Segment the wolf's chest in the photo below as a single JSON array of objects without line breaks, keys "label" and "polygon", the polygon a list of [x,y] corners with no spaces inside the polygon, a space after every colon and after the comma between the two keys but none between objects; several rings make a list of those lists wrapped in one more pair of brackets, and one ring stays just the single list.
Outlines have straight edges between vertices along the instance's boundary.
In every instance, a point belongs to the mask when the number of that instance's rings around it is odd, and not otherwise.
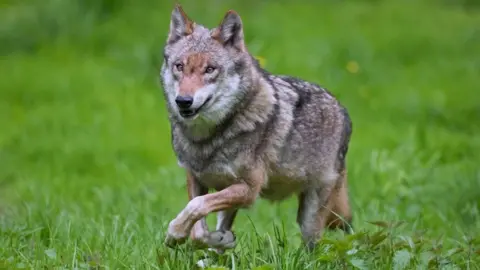
[{"label": "wolf's chest", "polygon": [[[263,185],[260,194],[262,198],[273,201],[282,200],[305,189],[307,181],[304,177],[293,177],[277,173],[279,172],[272,172],[268,175],[266,175],[266,179],[262,179]],[[194,172],[199,182],[206,187],[217,190],[221,190],[244,180],[238,175],[242,175],[240,169],[236,168],[234,163],[212,163],[200,172]]]},{"label": "wolf's chest", "polygon": [[279,201],[285,199],[293,194],[297,194],[305,189],[306,183],[305,179],[296,178],[292,178],[282,175],[274,175],[269,176],[267,180],[266,184],[262,189],[260,195],[263,198],[272,201]]},{"label": "wolf's chest", "polygon": [[198,181],[203,185],[209,188],[211,188],[217,190],[221,190],[241,181],[239,178],[229,175],[225,174],[213,173],[203,173],[205,174],[201,174],[198,178]]},{"label": "wolf's chest", "polygon": [[200,183],[206,187],[218,190],[220,190],[240,181],[239,176],[241,173],[238,165],[234,162],[229,162],[226,160],[217,160],[215,159],[210,162],[205,164],[204,166],[200,166],[196,167],[195,165],[187,162],[183,162],[179,161],[179,165],[187,169],[193,173]]},{"label": "wolf's chest", "polygon": [[[293,194],[299,193],[305,188],[306,182],[301,179],[293,179],[288,177],[276,175],[271,175],[269,178],[267,175],[267,179],[261,179],[265,181],[260,193],[260,197],[268,200],[275,201],[282,200],[288,197]],[[221,190],[236,183],[239,183],[242,179],[226,174],[212,173],[210,174],[204,174],[200,175],[199,180],[204,186],[218,190]]]}]

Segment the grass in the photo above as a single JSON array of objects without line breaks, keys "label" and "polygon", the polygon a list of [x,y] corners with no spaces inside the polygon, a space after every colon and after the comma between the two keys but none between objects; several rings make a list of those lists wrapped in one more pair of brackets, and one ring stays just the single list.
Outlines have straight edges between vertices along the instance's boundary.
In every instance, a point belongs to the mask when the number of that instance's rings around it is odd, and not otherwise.
[{"label": "grass", "polygon": [[169,128],[158,79],[162,48],[168,28],[171,5],[168,1],[63,1],[8,0],[0,3],[0,269],[194,269],[198,260],[204,259],[212,269],[480,269],[480,96],[480,9],[475,1],[261,1],[181,1],[192,18],[213,28],[228,9],[237,9],[244,21],[247,44],[252,53],[265,59],[266,68],[275,73],[295,75],[319,83],[331,90],[349,110],[355,126],[348,157],[350,193],[356,233],[350,236],[328,231],[316,252],[311,254],[302,249],[296,220],[296,198],[275,204],[259,200],[252,209],[241,211],[234,227],[239,243],[236,249],[219,256],[204,250],[193,250],[189,244],[175,250],[164,248],[163,243],[166,226],[187,202],[184,174],[177,166],[170,144]]}]

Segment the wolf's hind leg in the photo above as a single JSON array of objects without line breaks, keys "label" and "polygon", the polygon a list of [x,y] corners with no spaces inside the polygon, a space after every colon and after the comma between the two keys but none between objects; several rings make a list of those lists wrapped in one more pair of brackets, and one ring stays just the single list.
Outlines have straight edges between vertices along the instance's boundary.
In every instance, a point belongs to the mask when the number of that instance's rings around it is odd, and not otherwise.
[{"label": "wolf's hind leg", "polygon": [[332,209],[332,202],[329,197],[332,195],[333,187],[327,187],[309,189],[301,193],[299,197],[299,205],[297,217],[297,223],[298,223],[302,234],[303,240],[309,250],[313,250],[319,240],[322,236],[329,215]]},{"label": "wolf's hind leg", "polygon": [[352,216],[350,207],[349,203],[347,183],[346,172],[345,170],[341,172],[339,181],[337,187],[333,190],[330,200],[331,198],[333,208],[331,213],[329,214],[326,225],[330,229],[335,229],[339,228],[348,233],[353,233],[353,228],[351,224],[352,220]]}]

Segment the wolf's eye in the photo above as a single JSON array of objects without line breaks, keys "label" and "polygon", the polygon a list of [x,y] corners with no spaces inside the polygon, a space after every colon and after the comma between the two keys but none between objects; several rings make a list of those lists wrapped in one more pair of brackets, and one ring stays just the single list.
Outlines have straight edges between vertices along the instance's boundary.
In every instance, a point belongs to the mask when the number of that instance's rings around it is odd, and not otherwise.
[{"label": "wolf's eye", "polygon": [[211,66],[208,66],[205,71],[205,73],[211,74],[212,73],[215,71],[215,68]]},{"label": "wolf's eye", "polygon": [[176,69],[181,72],[183,71],[184,67],[184,65],[180,63],[179,63],[175,65]]}]

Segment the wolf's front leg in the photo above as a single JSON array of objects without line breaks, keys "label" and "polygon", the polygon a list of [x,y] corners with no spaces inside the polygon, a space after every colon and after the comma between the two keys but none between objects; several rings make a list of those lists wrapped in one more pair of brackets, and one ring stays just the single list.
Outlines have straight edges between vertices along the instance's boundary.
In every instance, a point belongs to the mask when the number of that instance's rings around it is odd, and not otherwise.
[{"label": "wolf's front leg", "polygon": [[234,248],[236,245],[236,239],[235,235],[232,230],[233,223],[237,213],[239,209],[233,208],[225,210],[219,211],[217,214],[217,218],[216,231],[210,233],[203,238],[203,242],[209,247],[215,249],[213,250],[219,254],[223,254],[226,249]]},{"label": "wolf's front leg", "polygon": [[194,244],[197,248],[214,248],[217,253],[223,253],[224,250],[235,247],[236,243],[235,240],[235,236],[231,230],[233,220],[237,211],[236,209],[228,209],[230,210],[218,211],[218,218],[217,229],[213,232],[209,232],[207,226],[205,217],[201,219],[195,223],[190,234],[192,240]]},{"label": "wolf's front leg", "polygon": [[[187,190],[190,203],[196,197],[204,195],[208,193],[208,189],[199,183],[195,178],[191,172],[187,171],[186,173],[187,183]],[[186,239],[189,233],[181,228],[174,227],[171,221],[169,226],[167,235],[166,244],[172,246],[183,243]],[[208,234],[208,228],[205,217],[203,217],[196,222],[193,226],[190,231],[190,236],[193,240],[202,238]]]},{"label": "wolf's front leg", "polygon": [[[182,242],[186,237],[197,221],[203,218],[212,212],[233,209],[250,206],[256,199],[260,191],[264,178],[263,170],[252,170],[243,181],[234,184],[218,192],[201,196],[195,197],[191,200],[175,219],[170,222],[166,240],[166,244],[171,247]],[[233,240],[224,239],[225,236],[230,237],[230,235],[220,235],[218,231],[208,235],[206,239],[206,244],[218,248],[230,248],[234,246],[228,246]],[[218,235],[219,239],[215,239]]]}]

